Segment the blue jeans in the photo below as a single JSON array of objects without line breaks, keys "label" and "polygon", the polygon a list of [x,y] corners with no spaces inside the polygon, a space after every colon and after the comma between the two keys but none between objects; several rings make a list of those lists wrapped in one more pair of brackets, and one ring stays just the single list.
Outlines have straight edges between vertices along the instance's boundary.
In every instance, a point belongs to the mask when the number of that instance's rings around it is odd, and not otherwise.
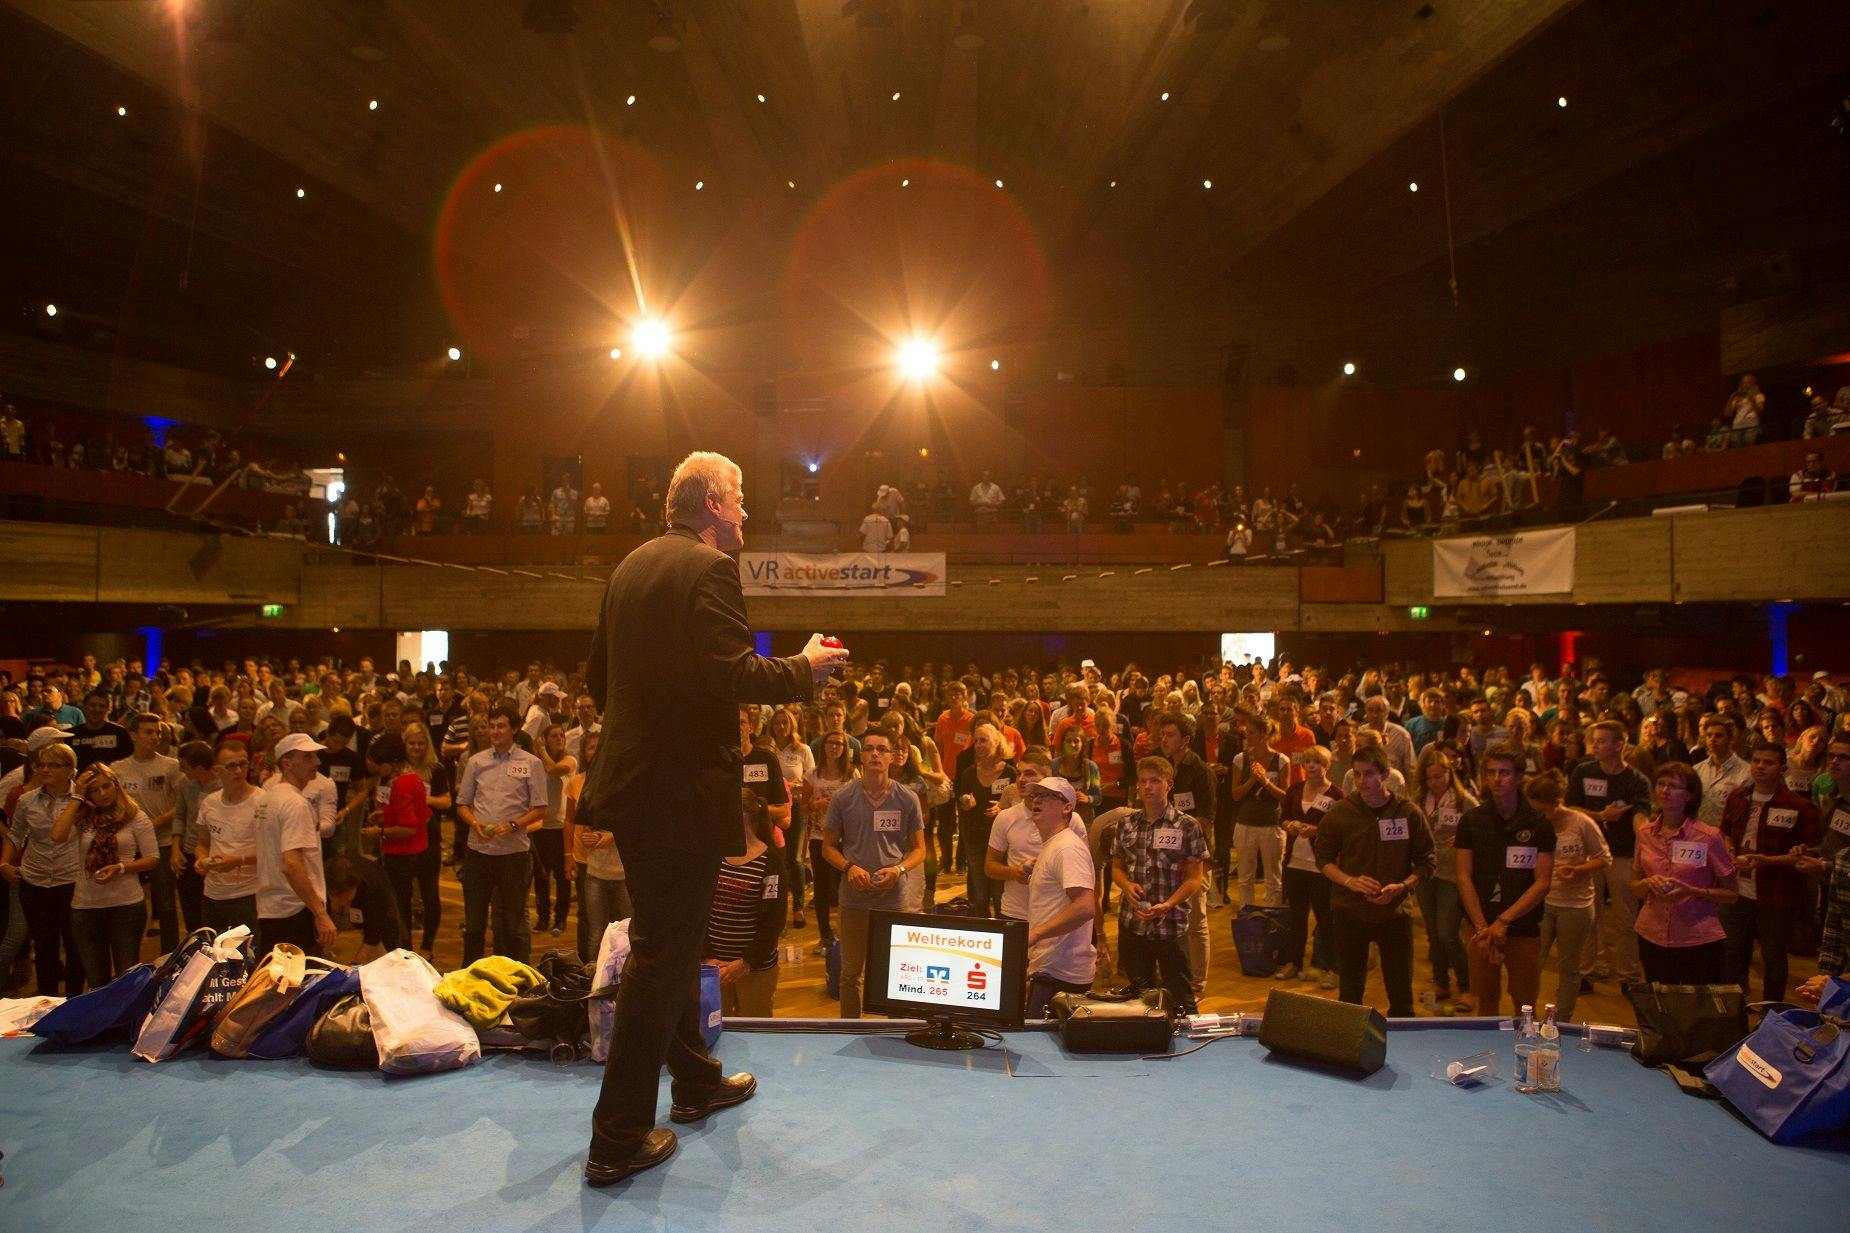
[{"label": "blue jeans", "polygon": [[1470,982],[1467,949],[1461,933],[1463,910],[1456,883],[1436,878],[1424,878],[1417,883],[1414,891],[1425,927],[1435,985],[1442,989],[1452,988],[1451,976],[1456,976],[1458,993],[1469,992]]},{"label": "blue jeans", "polygon": [[147,910],[142,902],[127,905],[98,908],[73,908],[71,916],[78,952],[91,988],[99,988],[138,963],[142,936],[147,920]]},{"label": "blue jeans", "polygon": [[633,911],[625,879],[608,880],[591,875],[581,867],[579,871],[580,929],[579,953],[586,963],[597,962],[603,936],[611,922],[632,917]]},{"label": "blue jeans", "polygon": [[464,894],[463,967],[484,956],[490,907],[494,912],[496,953],[527,964],[531,951],[531,928],[527,913],[528,888],[531,876],[531,855],[525,851],[501,855],[488,855],[471,850],[464,861],[460,876]]}]

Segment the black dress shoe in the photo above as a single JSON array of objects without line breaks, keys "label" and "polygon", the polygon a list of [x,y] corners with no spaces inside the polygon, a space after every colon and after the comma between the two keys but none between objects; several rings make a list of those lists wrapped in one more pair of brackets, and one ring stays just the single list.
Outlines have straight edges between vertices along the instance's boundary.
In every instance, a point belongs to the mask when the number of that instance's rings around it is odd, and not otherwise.
[{"label": "black dress shoe", "polygon": [[586,1184],[595,1187],[609,1186],[664,1162],[676,1151],[678,1140],[674,1132],[666,1128],[656,1128],[649,1132],[636,1154],[624,1162],[605,1163],[592,1158],[587,1159],[584,1174]]},{"label": "black dress shoe", "polygon": [[699,1121],[715,1110],[739,1104],[747,1100],[756,1092],[756,1080],[750,1073],[741,1072],[722,1079],[718,1085],[700,1097],[690,1100],[675,1099],[671,1107],[670,1118],[674,1123],[685,1124]]}]

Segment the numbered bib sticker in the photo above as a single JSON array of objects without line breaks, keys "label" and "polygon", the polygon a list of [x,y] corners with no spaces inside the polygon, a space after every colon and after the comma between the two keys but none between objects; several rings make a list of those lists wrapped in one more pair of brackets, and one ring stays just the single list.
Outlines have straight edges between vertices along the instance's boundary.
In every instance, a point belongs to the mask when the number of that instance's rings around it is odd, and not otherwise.
[{"label": "numbered bib sticker", "polygon": [[1608,784],[1606,780],[1590,778],[1582,781],[1583,794],[1590,799],[1605,799],[1608,795]]},{"label": "numbered bib sticker", "polygon": [[1528,869],[1532,870],[1535,866],[1538,848],[1531,846],[1526,847],[1510,847],[1506,849],[1506,866],[1510,869]]},{"label": "numbered bib sticker", "polygon": [[874,812],[874,830],[879,833],[899,833],[902,827],[902,814],[900,810],[894,809],[882,809]]},{"label": "numbered bib sticker", "polygon": [[1793,809],[1769,809],[1767,816],[1767,824],[1769,828],[1778,829],[1791,829],[1795,827],[1798,817],[1798,812]]},{"label": "numbered bib sticker", "polygon": [[1189,792],[1175,794],[1173,801],[1175,808],[1183,812],[1193,812],[1196,806],[1194,793]]},{"label": "numbered bib sticker", "polygon": [[780,885],[779,874],[768,874],[765,879],[762,899],[766,901],[776,900],[779,896]]},{"label": "numbered bib sticker", "polygon": [[349,783],[351,768],[345,766],[333,766],[328,769],[329,778],[336,783]]},{"label": "numbered bib sticker", "polygon": [[1700,841],[1674,840],[1671,846],[1672,867],[1683,868],[1698,868],[1706,865],[1707,855],[1707,845]]},{"label": "numbered bib sticker", "polygon": [[507,770],[511,778],[522,780],[531,779],[531,765],[523,760],[515,760],[508,763]]},{"label": "numbered bib sticker", "polygon": [[364,913],[362,909],[357,907],[351,907],[348,912],[349,922],[355,926],[364,926]]},{"label": "numbered bib sticker", "polygon": [[1409,837],[1408,821],[1404,816],[1378,819],[1379,836],[1382,841],[1406,841]]},{"label": "numbered bib sticker", "polygon": [[1436,811],[1436,827],[1439,831],[1448,833],[1457,830],[1460,818],[1460,812],[1454,808],[1444,808]]},{"label": "numbered bib sticker", "polygon": [[989,792],[992,797],[1000,797],[1012,782],[1012,780],[1003,778],[997,778],[990,786]]},{"label": "numbered bib sticker", "polygon": [[1830,820],[1830,830],[1850,837],[1850,810],[1840,809],[1834,811]]},{"label": "numbered bib sticker", "polygon": [[953,744],[960,748],[968,745],[971,739],[969,732],[960,732],[954,733],[953,740]]},{"label": "numbered bib sticker", "polygon": [[1306,812],[1327,812],[1333,802],[1331,797],[1326,794],[1320,794],[1306,805]]},{"label": "numbered bib sticker", "polygon": [[1557,864],[1577,864],[1581,858],[1581,843],[1577,840],[1567,840],[1558,843],[1556,851]]},{"label": "numbered bib sticker", "polygon": [[1182,846],[1182,831],[1175,827],[1164,827],[1156,830],[1153,836],[1152,845],[1155,850],[1179,852]]},{"label": "numbered bib sticker", "polygon": [[769,767],[760,763],[746,763],[743,767],[743,782],[748,784],[768,782]]},{"label": "numbered bib sticker", "polygon": [[1122,751],[1114,749],[1107,754],[1107,763],[1111,765],[1122,765],[1123,760]]},{"label": "numbered bib sticker", "polygon": [[390,798],[390,789],[388,785],[380,784],[375,789],[374,797],[377,804],[381,806],[385,806],[389,804]]},{"label": "numbered bib sticker", "polygon": [[890,706],[891,702],[890,698],[883,697],[877,699],[876,703],[877,707],[884,710]]}]

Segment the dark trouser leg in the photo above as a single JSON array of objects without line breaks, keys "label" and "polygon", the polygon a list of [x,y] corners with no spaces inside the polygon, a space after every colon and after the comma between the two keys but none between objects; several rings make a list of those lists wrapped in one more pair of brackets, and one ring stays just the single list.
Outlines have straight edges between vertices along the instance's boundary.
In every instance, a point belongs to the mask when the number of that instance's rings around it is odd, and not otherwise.
[{"label": "dark trouser leg", "polygon": [[1235,825],[1231,814],[1227,813],[1215,818],[1213,825],[1213,856],[1214,884],[1226,899],[1226,892],[1229,885],[1230,863]]},{"label": "dark trouser leg", "polygon": [[1119,955],[1130,989],[1135,993],[1140,993],[1155,983],[1156,961],[1150,942],[1140,934],[1121,926],[1119,934]]},{"label": "dark trouser leg", "polygon": [[403,936],[408,942],[411,936],[411,902],[416,862],[421,858],[416,855],[403,855],[383,854],[380,861],[391,888]]},{"label": "dark trouser leg", "polygon": [[258,926],[258,954],[266,954],[279,943],[289,943],[297,946],[308,956],[320,957],[322,953],[316,937],[313,915],[305,908],[288,917],[260,919]]},{"label": "dark trouser leg", "polygon": [[77,943],[77,950],[88,984],[94,988],[107,984],[113,976],[109,962],[109,927],[106,918],[106,909],[73,909],[71,914]]},{"label": "dark trouser leg", "polygon": [[84,971],[76,942],[71,906],[74,884],[40,887],[21,881],[19,888],[22,909],[26,915],[28,934],[32,944],[38,993],[42,996],[59,996],[61,984],[63,996],[75,996],[84,989]]},{"label": "dark trouser leg", "polygon": [[988,877],[984,867],[987,848],[987,835],[974,842],[966,842],[963,854],[966,870],[968,893],[972,917],[990,917],[999,914],[1000,892],[1001,888]]},{"label": "dark trouser leg", "polygon": [[124,973],[139,962],[142,939],[147,925],[148,913],[144,903],[136,903],[103,909],[107,914],[107,937],[112,977]]},{"label": "dark trouser leg", "polygon": [[1361,920],[1345,913],[1333,912],[1332,931],[1336,953],[1339,982],[1339,999],[1353,1004],[1364,1004],[1367,972],[1367,955],[1371,936],[1368,926]]},{"label": "dark trouser leg", "polygon": [[1285,959],[1288,965],[1303,967],[1309,935],[1313,885],[1315,880],[1325,880],[1322,875],[1304,870],[1287,867],[1284,871],[1284,888],[1290,915],[1288,940]]},{"label": "dark trouser leg", "polygon": [[653,850],[620,837],[618,843],[634,908],[630,928],[631,953],[618,990],[612,1046],[593,1119],[592,1158],[601,1163],[620,1163],[632,1157],[655,1121],[659,1072],[666,1062],[677,1086],[693,1091],[717,1083],[723,1074],[704,1046],[699,1015],[699,961],[721,858]]},{"label": "dark trouser leg", "polygon": [[179,944],[179,918],[177,910],[177,882],[167,855],[170,849],[167,845],[161,845],[162,856],[146,876],[152,914],[158,926],[162,953],[169,953]]},{"label": "dark trouser leg", "polygon": [[[226,900],[202,899],[201,914],[204,926],[220,932],[241,925],[248,927],[255,939],[260,933],[255,894]],[[257,956],[260,960],[268,951]]]},{"label": "dark trouser leg", "polygon": [[1740,985],[1745,993],[1748,988],[1753,947],[1757,936],[1758,916],[1756,901],[1744,897],[1720,907],[1719,916],[1725,931],[1726,976],[1728,982]]},{"label": "dark trouser leg", "polygon": [[814,892],[814,902],[821,940],[825,943],[833,938],[833,932],[830,921],[830,912],[835,907],[840,872],[827,862],[823,854],[824,845],[820,839],[813,839],[809,842]]},{"label": "dark trouser leg", "polygon": [[1153,947],[1162,982],[1169,995],[1171,1006],[1177,1014],[1192,1014],[1197,1011],[1193,991],[1193,979],[1184,937],[1154,941]]},{"label": "dark trouser leg", "polygon": [[542,928],[550,920],[553,928],[562,928],[570,909],[570,889],[564,875],[563,829],[543,829],[531,835],[532,876],[535,895],[536,918]]},{"label": "dark trouser leg", "polygon": [[[592,904],[587,892],[589,875],[585,866],[579,865],[575,877],[579,912],[576,934],[576,950],[581,960],[587,963],[594,963],[597,957],[590,949],[590,940],[592,933]],[[602,934],[600,930],[598,936],[601,941]]]},{"label": "dark trouser leg", "polygon": [[[521,852],[481,859],[491,865],[489,876],[497,952],[522,963],[529,963],[531,952],[531,928],[527,915],[528,888],[531,877],[531,853]],[[481,855],[476,853],[471,856],[472,861]]]},{"label": "dark trouser leg", "polygon": [[1411,1017],[1415,1014],[1412,990],[1412,922],[1409,916],[1403,915],[1374,927],[1374,938],[1381,955],[1381,970],[1389,1002],[1389,1016],[1394,1017]]},{"label": "dark trouser leg", "polygon": [[1727,955],[1725,942],[1719,941],[1694,946],[1662,947],[1640,937],[1639,949],[1646,982],[1676,984],[1710,984],[1727,983]]},{"label": "dark trouser leg", "polygon": [[462,964],[466,967],[483,956],[485,944],[490,898],[492,871],[490,863],[495,858],[472,855],[463,862],[460,872],[464,901],[463,949]]},{"label": "dark trouser leg", "polygon": [[1763,985],[1762,1000],[1772,1002],[1784,1001],[1788,980],[1790,943],[1797,915],[1797,907],[1773,907],[1762,905],[1758,907],[1756,929],[1760,940],[1763,966]]},{"label": "dark trouser leg", "polygon": [[176,880],[176,891],[185,929],[189,931],[199,928],[204,918],[204,877],[193,868],[194,853],[183,853],[183,868]]},{"label": "dark trouser leg", "polygon": [[434,950],[435,942],[442,918],[439,882],[441,858],[439,845],[433,844],[416,857],[416,879],[422,906],[422,948],[426,951]]}]

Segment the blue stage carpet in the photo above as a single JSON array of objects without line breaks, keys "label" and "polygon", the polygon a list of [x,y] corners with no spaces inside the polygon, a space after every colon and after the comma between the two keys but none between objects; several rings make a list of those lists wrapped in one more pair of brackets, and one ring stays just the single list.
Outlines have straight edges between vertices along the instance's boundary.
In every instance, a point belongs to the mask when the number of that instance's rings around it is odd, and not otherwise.
[{"label": "blue stage carpet", "polygon": [[1251,1039],[1224,1040],[1179,1061],[1071,1057],[1048,1035],[1012,1033],[1016,1077],[1005,1075],[1001,1053],[932,1054],[887,1037],[728,1033],[717,1051],[728,1067],[758,1074],[760,1095],[689,1130],[670,1163],[607,1192],[584,1189],[579,1178],[599,1069],[503,1055],[461,1072],[407,1079],[194,1056],[150,1067],[121,1049],[60,1054],[33,1040],[0,1040],[1,1229],[4,1233],[396,1230],[462,1233],[597,1228],[822,1233],[844,1230],[947,1229],[1287,1230],[1538,1227],[1690,1233],[1844,1228],[1850,1148],[1773,1148],[1720,1105],[1689,1098],[1618,1051],[1566,1052],[1565,1093],[1523,1098],[1506,1085],[1467,1092],[1428,1079],[1431,1058],[1509,1047],[1507,1033],[1450,1030],[1391,1033],[1389,1067],[1364,1081],[1273,1059]]}]

